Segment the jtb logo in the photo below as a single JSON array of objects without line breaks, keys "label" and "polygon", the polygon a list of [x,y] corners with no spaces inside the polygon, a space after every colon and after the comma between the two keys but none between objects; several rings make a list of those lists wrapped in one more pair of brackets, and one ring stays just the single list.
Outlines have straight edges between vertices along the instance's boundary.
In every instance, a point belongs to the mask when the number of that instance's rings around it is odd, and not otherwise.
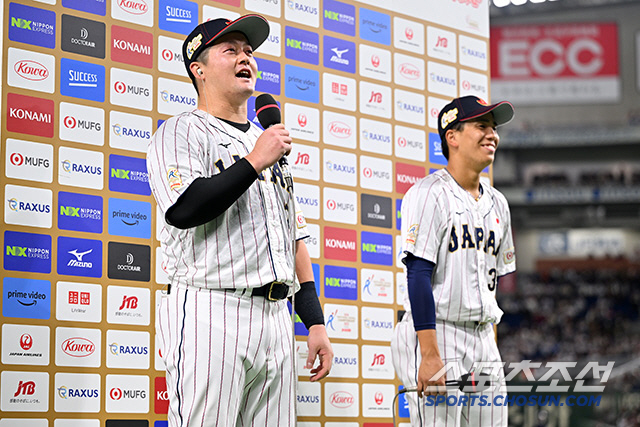
[{"label": "jtb logo", "polygon": [[26,382],[20,381],[17,389],[13,396],[16,397],[22,395],[31,395],[35,394],[35,386],[36,386],[34,381],[28,381]]}]

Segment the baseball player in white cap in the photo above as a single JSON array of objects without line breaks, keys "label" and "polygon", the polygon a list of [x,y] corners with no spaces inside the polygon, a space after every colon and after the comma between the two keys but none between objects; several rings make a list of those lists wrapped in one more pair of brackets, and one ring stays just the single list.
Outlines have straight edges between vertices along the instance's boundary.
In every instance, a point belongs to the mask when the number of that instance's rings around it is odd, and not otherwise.
[{"label": "baseball player in white cap", "polygon": [[167,119],[154,135],[147,151],[147,164],[152,192],[164,216],[161,237],[164,268],[170,279],[169,294],[160,301],[157,321],[161,354],[166,365],[169,402],[168,422],[170,427],[211,426],[293,426],[295,422],[295,381],[292,326],[286,300],[295,293],[297,313],[309,330],[307,368],[312,368],[316,358],[320,361],[311,371],[311,381],[317,381],[329,374],[333,353],[324,327],[324,318],[315,289],[310,259],[303,239],[307,236],[305,219],[295,202],[292,188],[286,185],[278,159],[290,152],[292,139],[281,123],[263,131],[247,120],[247,101],[254,91],[258,71],[252,51],[264,42],[270,32],[268,22],[259,15],[246,15],[235,20],[215,19],[197,26],[182,44],[187,72],[198,92],[198,109]]},{"label": "baseball player in white cap", "polygon": [[[507,426],[507,407],[491,405],[493,396],[506,393],[500,357],[495,339],[493,324],[498,323],[502,315],[495,298],[498,278],[516,270],[509,208],[505,197],[494,188],[480,181],[480,173],[493,162],[499,139],[496,127],[510,121],[514,114],[512,104],[505,102],[489,105],[474,95],[453,99],[440,111],[438,122],[443,154],[448,160],[447,166],[418,181],[404,196],[401,209],[403,251],[401,255],[406,266],[408,294],[405,304],[406,314],[396,327],[391,346],[395,370],[406,388],[417,388],[417,393],[407,393],[412,426],[471,426],[486,427]],[[464,394],[456,387],[445,387],[445,380],[455,380],[468,373],[489,375],[493,387],[484,392],[487,405]],[[435,405],[440,394],[456,397]],[[478,362],[485,362],[489,369],[485,372]]]}]

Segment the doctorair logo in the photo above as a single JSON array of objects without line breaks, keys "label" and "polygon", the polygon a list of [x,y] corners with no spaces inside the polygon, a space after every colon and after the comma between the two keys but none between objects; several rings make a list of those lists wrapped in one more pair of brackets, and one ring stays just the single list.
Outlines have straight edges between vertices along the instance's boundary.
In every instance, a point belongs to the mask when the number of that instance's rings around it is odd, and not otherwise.
[{"label": "doctorair logo", "polygon": [[324,295],[326,298],[330,298],[350,300],[358,300],[358,284],[357,277],[358,273],[356,268],[334,266],[326,265],[324,271]]},{"label": "doctorair logo", "polygon": [[124,27],[113,25],[111,28],[111,58],[113,61],[147,68],[153,68],[153,35],[150,33],[139,31]]},{"label": "doctorair logo", "polygon": [[58,236],[57,269],[58,274],[75,276],[94,277],[102,277],[102,241],[96,240],[82,239]]},{"label": "doctorair logo", "polygon": [[424,167],[407,164],[396,162],[396,192],[398,193],[405,194],[411,186],[413,186],[415,183],[426,175],[426,171]]},{"label": "doctorair logo", "polygon": [[108,278],[115,279],[149,282],[150,278],[150,247],[145,245],[130,244],[115,242],[108,242]]},{"label": "doctorair logo", "polygon": [[351,36],[355,36],[356,18],[355,6],[345,3],[333,0],[323,0],[323,27],[327,30]]},{"label": "doctorair logo", "polygon": [[356,47],[355,43],[341,39],[327,36],[323,36],[324,49],[323,56],[323,63],[325,67],[349,73],[355,73],[356,63]]},{"label": "doctorair logo", "polygon": [[42,273],[51,273],[51,251],[52,245],[50,235],[45,235],[10,231],[6,230],[4,234],[4,269],[7,270]]},{"label": "doctorair logo", "polygon": [[255,58],[258,66],[258,71],[255,90],[258,92],[264,92],[279,96],[281,92],[281,69],[280,64],[281,63],[259,58]]},{"label": "doctorair logo", "polygon": [[9,40],[53,49],[55,47],[56,35],[56,16],[54,12],[20,4],[11,2],[9,5],[9,29],[8,34]]},{"label": "doctorair logo", "polygon": [[357,249],[358,245],[357,240],[357,234],[355,230],[332,227],[324,227],[324,257],[328,259],[357,262]]},{"label": "doctorair logo", "polygon": [[7,93],[7,99],[6,122],[8,131],[51,138],[53,137],[54,121],[54,102],[50,100],[22,95]]},{"label": "doctorair logo", "polygon": [[85,194],[62,192],[58,192],[58,228],[68,230],[96,233],[102,233],[103,227],[103,202],[102,197]]},{"label": "doctorair logo", "polygon": [[393,265],[393,237],[390,235],[363,231],[361,234],[361,258],[363,263],[391,266]]},{"label": "doctorair logo", "polygon": [[101,59],[105,59],[105,36],[106,28],[104,23],[77,17],[75,16],[62,14],[62,40],[61,47],[63,51],[69,52]]},{"label": "doctorair logo", "polygon": [[319,65],[319,34],[292,27],[286,25],[285,30],[285,57],[291,59],[314,65]]},{"label": "doctorair logo", "polygon": [[361,196],[361,223],[365,225],[386,228],[392,228],[392,202],[390,198],[371,195],[363,193]]},{"label": "doctorair logo", "polygon": [[51,312],[51,282],[42,280],[4,277],[2,282],[3,286],[3,305],[2,312],[4,317],[9,317],[39,319],[49,319]]},{"label": "doctorair logo", "polygon": [[112,191],[143,195],[151,195],[151,191],[149,185],[149,175],[146,168],[146,162],[144,158],[135,158],[111,154],[109,157],[109,189]]}]

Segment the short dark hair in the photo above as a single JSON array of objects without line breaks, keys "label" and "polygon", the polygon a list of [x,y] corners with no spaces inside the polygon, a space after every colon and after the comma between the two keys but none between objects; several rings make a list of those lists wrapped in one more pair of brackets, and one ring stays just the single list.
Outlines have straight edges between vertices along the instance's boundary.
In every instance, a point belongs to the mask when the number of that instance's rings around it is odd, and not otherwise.
[{"label": "short dark hair", "polygon": [[[211,46],[207,46],[194,60],[193,62],[199,62],[203,63],[207,62],[208,58],[209,51],[212,46],[211,44]],[[199,95],[199,91],[196,83],[196,79],[193,73],[192,73],[189,69],[188,74],[196,91],[197,95]]]},{"label": "short dark hair", "polygon": [[[441,146],[442,152],[444,156],[448,161],[449,159],[449,149],[446,138],[446,132],[445,134],[441,141]],[[464,126],[466,122],[458,122],[454,124],[447,130],[460,131],[461,131]]]}]

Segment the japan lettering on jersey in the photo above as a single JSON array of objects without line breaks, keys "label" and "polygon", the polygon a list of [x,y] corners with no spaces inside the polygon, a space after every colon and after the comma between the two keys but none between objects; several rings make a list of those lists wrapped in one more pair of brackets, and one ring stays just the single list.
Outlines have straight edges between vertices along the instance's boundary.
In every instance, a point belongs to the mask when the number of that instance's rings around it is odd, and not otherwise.
[{"label": "japan lettering on jersey", "polygon": [[[515,254],[511,229],[509,207],[503,195],[491,186],[483,185],[483,196],[477,201],[453,179],[445,168],[422,179],[409,189],[402,202],[402,227],[403,257],[410,253],[417,257],[423,258],[436,264],[432,281],[433,294],[436,305],[436,318],[455,322],[464,321],[499,322],[503,312],[497,306],[495,294],[498,277],[515,271]],[[410,309],[408,298],[404,305]]]}]

